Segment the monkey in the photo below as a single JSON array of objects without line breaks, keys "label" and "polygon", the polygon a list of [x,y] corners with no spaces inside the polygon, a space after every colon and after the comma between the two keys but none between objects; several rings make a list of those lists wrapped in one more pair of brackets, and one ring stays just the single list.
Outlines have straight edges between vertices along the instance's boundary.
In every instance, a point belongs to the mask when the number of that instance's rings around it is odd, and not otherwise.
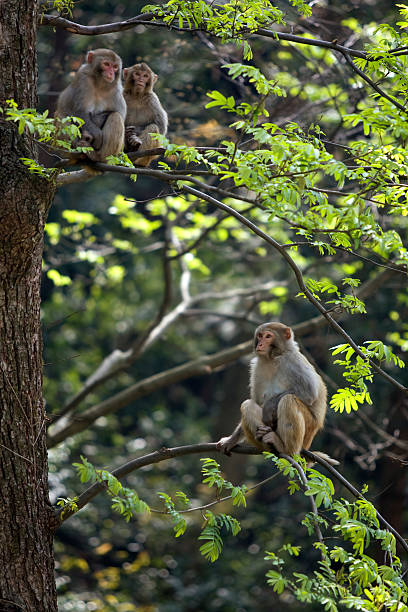
[{"label": "monkey", "polygon": [[122,62],[120,57],[112,50],[102,48],[87,52],[86,62],[80,66],[71,84],[60,93],[58,100],[55,116],[62,118],[66,116],[77,116],[84,120],[84,124],[81,129],[81,138],[77,146],[92,146],[94,150],[86,154],[92,161],[103,161],[108,155],[115,155],[121,152],[124,146],[124,123],[126,115],[126,103],[124,98],[121,77]]},{"label": "monkey", "polygon": [[[312,365],[300,351],[291,328],[280,322],[271,322],[260,325],[254,332],[254,350],[256,354],[250,365],[250,398],[241,403],[241,421],[230,436],[221,438],[216,447],[229,455],[232,448],[244,438],[257,447],[263,450],[270,450],[270,444],[279,453],[291,455],[298,454],[304,449],[308,450],[316,434],[323,426],[326,412],[327,390],[323,381]],[[337,461],[318,451],[317,454],[333,465],[338,465]]]},{"label": "monkey", "polygon": [[[155,140],[150,134],[155,132],[166,136],[168,121],[167,114],[162,106],[158,97],[153,91],[153,87],[158,77],[146,63],[140,63],[124,69],[124,95],[127,106],[127,112],[125,122],[125,152],[140,151],[156,147]],[[136,164],[147,167],[156,156],[146,156],[137,159]]]}]

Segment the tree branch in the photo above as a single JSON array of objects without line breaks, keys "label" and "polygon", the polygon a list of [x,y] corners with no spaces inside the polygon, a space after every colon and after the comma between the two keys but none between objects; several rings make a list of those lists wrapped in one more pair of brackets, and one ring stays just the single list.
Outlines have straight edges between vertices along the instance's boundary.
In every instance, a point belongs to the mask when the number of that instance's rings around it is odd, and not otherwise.
[{"label": "tree branch", "polygon": [[361,70],[355,65],[351,58],[349,53],[340,49],[339,49],[348,63],[356,74],[357,74],[372,88],[382,97],[386,99],[402,112],[407,113],[408,111],[405,107],[395,100],[384,91]]},{"label": "tree branch", "polygon": [[67,419],[55,433],[51,432],[48,438],[48,447],[51,448],[69,436],[84,430],[98,418],[116,411],[134,401],[154,391],[188,378],[211,373],[217,367],[226,365],[251,351],[252,342],[248,341],[209,356],[205,356],[182,365],[152,376],[141,381],[118,393],[112,397],[88,409],[81,414],[74,415]]},{"label": "tree branch", "polygon": [[[74,22],[59,16],[43,14],[38,25],[43,26],[49,26],[66,30],[71,33],[81,35],[99,35],[132,29],[141,23],[147,25],[154,17],[154,13],[145,13],[124,21],[114,23],[92,26],[85,26]],[[169,28],[164,23],[163,26]]]},{"label": "tree branch", "polygon": [[402,392],[408,395],[408,389],[396,380],[375,363],[372,359],[367,358],[355,342],[320,303],[314,296],[304,283],[302,274],[299,268],[294,261],[286,251],[284,245],[280,245],[277,241],[257,227],[257,226],[229,206],[219,201],[212,197],[184,184],[182,190],[192,194],[214,204],[221,209],[229,213],[250,229],[278,251],[287,262],[294,272],[299,287],[306,297],[327,320],[331,327],[340,334],[359,356],[368,361],[373,369]]},{"label": "tree branch", "polygon": [[[307,478],[300,464],[294,460],[291,456],[285,454],[279,455],[290,462],[293,467],[297,470],[300,477],[300,479],[306,491],[310,489],[308,483]],[[319,542],[323,545],[323,538],[318,521],[319,516],[315,500],[313,495],[309,496],[313,514],[315,518],[314,526]]]},{"label": "tree branch", "polygon": [[[112,471],[113,476],[120,480],[130,473],[140,468],[167,460],[171,458],[193,454],[208,453],[220,453],[216,442],[211,442],[170,448],[162,447],[162,448],[146,455],[132,460]],[[95,497],[100,493],[105,490],[104,483],[96,482],[87,489],[78,497],[77,503],[78,511],[85,506]],[[250,454],[248,455],[260,454],[259,450],[252,446],[243,446],[241,445],[234,448],[232,452],[240,454]],[[64,522],[74,514],[74,511],[66,510],[57,510],[60,523]]]},{"label": "tree branch", "polygon": [[[302,455],[318,463],[324,467],[357,498],[369,501],[348,481],[331,465],[325,460],[322,457],[315,454],[311,451],[303,450]],[[379,520],[395,537],[404,549],[408,553],[408,545],[406,541],[386,520],[376,509],[377,516]]]},{"label": "tree branch", "polygon": [[[48,446],[52,447],[65,439],[69,436],[84,430],[98,418],[117,411],[129,403],[149,394],[155,390],[194,376],[208,375],[216,368],[227,364],[251,352],[252,348],[252,341],[248,341],[212,355],[208,355],[154,375],[135,384],[125,390],[86,410],[81,414],[72,414],[75,407],[99,384],[107,380],[110,375],[94,382],[92,386],[88,384],[89,379],[82,389],[53,421],[48,439]],[[202,299],[225,299],[239,296],[244,297],[276,286],[276,282],[245,289],[221,293],[210,292],[202,295]],[[364,298],[376,291],[379,286],[383,285],[392,274],[392,270],[385,270],[362,285],[356,293],[358,297]],[[292,327],[297,337],[316,332],[324,324],[326,319],[322,314]],[[55,425],[65,415],[67,416],[57,429]],[[115,358],[114,352],[103,361]],[[101,365],[97,371],[101,372]]]},{"label": "tree branch", "polygon": [[[162,319],[157,319],[156,323],[154,327],[149,326],[141,341],[137,341],[128,350],[124,351],[117,349],[104,358],[102,362],[92,374],[88,378],[81,389],[63,408],[58,414],[52,417],[51,425],[53,425],[75,409],[87,396],[99,386],[114,376],[119,372],[124,370],[136,360],[140,355],[140,349],[146,350],[159,336],[157,327]],[[168,326],[175,321],[177,317],[185,314],[190,308],[199,302],[212,299],[215,300],[225,300],[234,298],[251,296],[261,292],[267,292],[271,289],[277,286],[282,286],[284,283],[273,281],[260,285],[256,285],[250,288],[244,289],[238,289],[221,293],[211,292],[207,292],[197,296],[193,296],[188,302],[179,304],[167,317],[162,323],[159,331],[163,333]],[[155,326],[156,327],[154,336],[151,335]],[[184,304],[183,308],[180,304]]]},{"label": "tree branch", "polygon": [[[124,21],[108,24],[89,26],[82,25],[59,16],[47,15],[43,15],[39,25],[44,26],[49,26],[64,29],[74,34],[83,35],[98,35],[121,31],[129,30],[140,24],[147,25],[169,29],[169,25],[155,19],[155,13],[145,13]],[[369,55],[365,52],[340,45],[335,41],[326,41],[318,39],[306,38],[288,33],[271,30],[263,27],[249,34],[273,39],[276,42],[283,40],[303,45],[322,47],[331,50],[349,54],[350,56],[362,58],[371,61]],[[173,24],[171,26],[171,30],[177,31],[194,32],[205,32],[210,35],[212,35],[207,29],[205,21],[202,27],[187,28],[183,26],[180,28]],[[243,30],[243,34],[248,33]]]},{"label": "tree branch", "polygon": [[[163,447],[159,450],[138,458],[132,460],[115,469],[112,473],[119,481],[130,473],[140,468],[167,460],[172,458],[194,454],[221,452],[217,447],[217,443],[211,442],[170,448]],[[58,509],[55,513],[56,525],[60,525],[85,506],[100,493],[106,489],[103,483],[97,482],[84,491],[78,498],[77,503],[78,510],[74,511],[69,509]],[[311,451],[303,450],[301,454],[305,457],[324,467],[357,498],[369,501],[348,481],[332,466],[320,456],[315,454]],[[380,513],[376,510],[377,516],[379,520],[396,538],[407,553],[408,551],[408,545],[404,538],[392,527]],[[263,453],[255,447],[247,445],[237,445],[232,450],[233,453],[252,455],[258,455]],[[293,459],[285,455],[284,457],[294,463]]]}]

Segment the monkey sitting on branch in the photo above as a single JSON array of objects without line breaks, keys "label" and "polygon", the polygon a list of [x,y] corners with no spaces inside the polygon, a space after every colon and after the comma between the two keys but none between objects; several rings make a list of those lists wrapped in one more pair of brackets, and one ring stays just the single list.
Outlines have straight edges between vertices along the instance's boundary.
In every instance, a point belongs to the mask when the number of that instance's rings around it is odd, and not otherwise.
[{"label": "monkey sitting on branch", "polygon": [[[158,97],[153,91],[153,87],[158,77],[146,63],[140,63],[124,69],[124,94],[127,106],[127,112],[125,122],[125,151],[128,152],[148,150],[158,146],[152,133],[166,135],[168,121],[166,112],[162,106]],[[136,160],[137,165],[148,166],[157,155],[141,157]]]},{"label": "monkey sitting on branch", "polygon": [[88,52],[85,63],[78,70],[71,84],[61,92],[57,102],[56,117],[76,116],[84,120],[84,124],[81,129],[81,139],[76,146],[92,146],[94,151],[87,153],[87,157],[94,161],[103,161],[108,155],[115,155],[121,152],[124,146],[124,123],[126,115],[126,103],[124,98],[121,77],[122,62],[120,57],[112,50],[102,48]]},{"label": "monkey sitting on branch", "polygon": [[[308,450],[317,432],[322,429],[326,412],[327,390],[323,380],[305,356],[301,354],[290,327],[278,322],[270,322],[257,327],[254,336],[254,348],[256,355],[250,363],[250,399],[244,401],[241,406],[241,421],[230,436],[221,438],[217,444],[218,448],[228,454],[235,445],[245,438],[251,443],[261,449],[271,451],[271,444],[277,452],[289,455],[299,454],[302,449]],[[324,453],[313,451],[334,466],[340,463]]]}]

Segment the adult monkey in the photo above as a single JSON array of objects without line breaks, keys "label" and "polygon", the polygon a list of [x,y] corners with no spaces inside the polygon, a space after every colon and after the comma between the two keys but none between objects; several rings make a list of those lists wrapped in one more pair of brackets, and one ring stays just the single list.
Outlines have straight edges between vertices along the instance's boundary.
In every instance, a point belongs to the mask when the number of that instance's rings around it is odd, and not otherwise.
[{"label": "adult monkey", "polygon": [[[144,61],[124,69],[124,94],[127,106],[127,113],[125,123],[125,148],[126,152],[141,151],[153,148],[157,145],[152,133],[166,134],[168,122],[167,114],[162,106],[158,97],[153,91],[153,87],[158,77]],[[147,167],[156,156],[146,156],[137,159],[136,164]]]},{"label": "adult monkey", "polygon": [[85,63],[78,70],[72,82],[59,96],[55,116],[61,118],[67,116],[77,116],[84,120],[84,124],[81,129],[81,139],[77,145],[82,146],[92,146],[94,150],[86,154],[92,161],[102,161],[108,156],[120,153],[124,146],[124,122],[126,115],[126,108],[121,81],[121,73],[122,63],[121,59],[114,51],[102,48],[88,52]]},{"label": "adult monkey", "polygon": [[[227,454],[244,436],[250,442],[263,450],[270,450],[269,445],[273,445],[277,452],[290,455],[299,454],[302,449],[309,449],[315,435],[323,426],[326,411],[327,389],[321,377],[307,359],[300,352],[290,327],[278,322],[270,322],[259,326],[254,333],[254,348],[256,355],[251,362],[250,371],[250,399],[244,401],[241,406],[241,421],[231,435],[220,439],[216,446]],[[334,466],[339,464],[324,453],[316,452]]]}]

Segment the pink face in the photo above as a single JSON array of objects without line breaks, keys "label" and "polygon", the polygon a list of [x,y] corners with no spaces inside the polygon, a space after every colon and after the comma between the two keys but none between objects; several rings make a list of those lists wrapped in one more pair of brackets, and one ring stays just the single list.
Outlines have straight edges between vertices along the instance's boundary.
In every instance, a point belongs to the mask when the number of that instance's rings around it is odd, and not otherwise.
[{"label": "pink face", "polygon": [[270,348],[274,341],[276,335],[272,331],[268,330],[259,331],[256,338],[256,353],[260,355],[269,355]]},{"label": "pink face", "polygon": [[102,60],[101,65],[103,77],[105,78],[105,80],[111,83],[115,80],[116,73],[117,73],[119,69],[119,65],[117,63],[107,60]]}]

